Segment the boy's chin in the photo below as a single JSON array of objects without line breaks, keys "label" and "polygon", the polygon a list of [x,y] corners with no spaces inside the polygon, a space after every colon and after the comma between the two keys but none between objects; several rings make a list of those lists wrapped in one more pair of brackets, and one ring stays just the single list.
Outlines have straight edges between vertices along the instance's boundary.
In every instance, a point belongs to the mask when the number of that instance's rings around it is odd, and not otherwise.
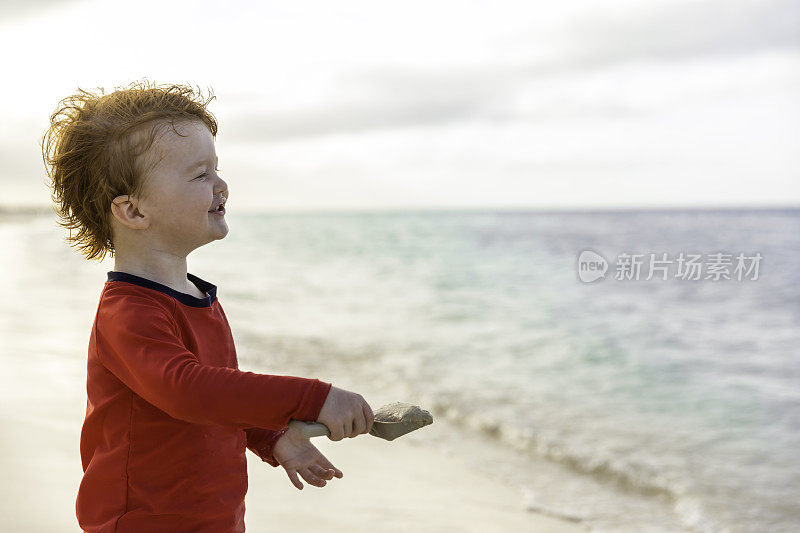
[{"label": "boy's chin", "polygon": [[215,235],[215,239],[220,239],[225,237],[229,233],[229,228],[225,220],[219,220],[215,224],[211,226],[212,234]]},{"label": "boy's chin", "polygon": [[208,242],[212,242],[216,240],[220,240],[225,238],[229,232],[227,228],[223,231],[219,231],[215,232],[215,235],[212,240]]},{"label": "boy's chin", "polygon": [[214,241],[221,240],[225,238],[229,232],[229,230],[226,225],[224,228],[218,228],[212,232],[199,244],[198,248],[214,242]]},{"label": "boy's chin", "polygon": [[217,232],[217,236],[215,240],[220,240],[225,238],[229,232],[229,229],[226,224],[223,230]]}]

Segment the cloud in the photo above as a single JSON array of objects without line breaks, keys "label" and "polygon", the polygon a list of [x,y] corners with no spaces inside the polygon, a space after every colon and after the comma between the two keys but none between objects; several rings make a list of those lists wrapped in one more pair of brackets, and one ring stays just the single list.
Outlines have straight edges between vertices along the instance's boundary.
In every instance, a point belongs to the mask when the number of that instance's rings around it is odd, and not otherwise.
[{"label": "cloud", "polygon": [[393,69],[379,68],[353,73],[347,82],[355,86],[350,90],[331,91],[331,105],[320,105],[290,110],[241,110],[225,117],[226,135],[229,139],[249,141],[275,140],[411,126],[444,124],[464,119],[479,111],[486,97],[502,87],[486,68],[475,68],[432,71],[402,68]]},{"label": "cloud", "polygon": [[19,19],[37,16],[48,10],[76,2],[76,0],[38,0],[34,1],[28,0],[3,0],[0,4],[0,26],[8,24],[12,24]]},{"label": "cloud", "polygon": [[800,49],[800,4],[795,0],[747,0],[735,2],[728,0],[708,0],[700,2],[683,0],[653,6],[645,3],[637,7],[633,6],[623,9],[608,9],[605,3],[593,9],[588,9],[567,26],[561,41],[566,52],[565,66],[578,67],[640,59],[665,60],[696,56],[742,54],[777,48]]},{"label": "cloud", "polygon": [[[721,59],[777,49],[800,50],[800,4],[793,0],[725,1],[721,0],[691,1],[684,0],[660,4],[619,3],[593,8],[591,4],[574,15],[553,21],[558,30],[545,36],[535,30],[504,41],[507,50],[497,49],[496,61],[479,60],[448,66],[392,66],[376,65],[342,73],[325,98],[330,103],[283,109],[242,110],[227,117],[229,138],[251,141],[276,140],[424,125],[439,125],[471,119],[496,120],[512,118],[515,110],[508,102],[532,94],[553,93],[553,86],[569,79],[571,86],[581,81],[572,79],[591,72],[594,79],[606,69],[610,81],[617,75],[620,65],[640,60],[643,75],[655,70],[655,65],[696,58]],[[572,101],[576,95],[592,100],[591,95],[572,89],[573,95],[550,95],[549,101],[557,106],[535,105],[535,116],[528,113],[527,118],[549,118],[579,114],[612,115],[627,114],[636,110],[619,98],[612,98],[607,104]],[[620,86],[620,96],[624,96],[626,87]],[[542,52],[545,42],[549,48]]]},{"label": "cloud", "polygon": [[407,100],[363,103],[340,103],[330,106],[313,109],[303,109],[292,112],[258,112],[230,116],[225,119],[226,125],[236,127],[227,129],[226,137],[232,140],[252,142],[324,135],[335,133],[349,133],[386,128],[393,128],[430,123],[442,123],[460,118],[469,112],[470,106],[464,102],[431,102]]}]

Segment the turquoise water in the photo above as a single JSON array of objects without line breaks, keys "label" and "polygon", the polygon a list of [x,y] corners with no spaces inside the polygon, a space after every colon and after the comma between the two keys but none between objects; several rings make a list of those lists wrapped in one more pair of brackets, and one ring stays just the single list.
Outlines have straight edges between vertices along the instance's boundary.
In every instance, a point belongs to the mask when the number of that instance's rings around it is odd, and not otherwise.
[{"label": "turquoise water", "polygon": [[[453,436],[436,436],[438,445],[480,457],[484,468],[511,481],[521,489],[520,505],[582,520],[598,531],[792,531],[800,519],[796,498],[800,488],[800,358],[796,355],[800,339],[800,211],[686,211],[680,212],[516,213],[480,212],[299,215],[226,215],[231,231],[226,238],[191,254],[188,270],[220,286],[218,294],[232,324],[241,366],[319,377],[340,384],[363,383],[367,389],[416,401],[475,441],[469,445]],[[759,280],[661,280],[617,281],[612,276],[588,285],[576,276],[576,256],[589,247],[613,261],[620,252],[762,253]],[[95,300],[113,262],[88,267],[62,242],[46,216],[33,223],[0,225],[18,259],[6,282],[37,284],[42,293],[87,294]],[[73,333],[68,340],[84,350],[81,336]],[[5,313],[25,314],[24,303]],[[59,268],[61,277],[44,275]]]}]

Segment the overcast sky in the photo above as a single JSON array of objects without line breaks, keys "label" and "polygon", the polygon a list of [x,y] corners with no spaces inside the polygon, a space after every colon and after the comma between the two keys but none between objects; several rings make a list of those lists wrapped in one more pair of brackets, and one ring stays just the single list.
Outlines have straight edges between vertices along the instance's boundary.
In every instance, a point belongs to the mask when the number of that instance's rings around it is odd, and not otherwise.
[{"label": "overcast sky", "polygon": [[795,0],[699,0],[553,1],[259,2],[70,1],[28,2],[0,2],[0,48],[3,52],[0,92],[0,182],[3,192],[0,204],[50,204],[39,143],[59,100],[80,89],[111,89],[144,78],[160,83],[186,83],[212,90],[217,98],[210,107],[221,123],[216,145],[222,172],[230,187],[230,209],[253,210],[428,208],[577,208],[683,206],[800,206],[800,4]]}]

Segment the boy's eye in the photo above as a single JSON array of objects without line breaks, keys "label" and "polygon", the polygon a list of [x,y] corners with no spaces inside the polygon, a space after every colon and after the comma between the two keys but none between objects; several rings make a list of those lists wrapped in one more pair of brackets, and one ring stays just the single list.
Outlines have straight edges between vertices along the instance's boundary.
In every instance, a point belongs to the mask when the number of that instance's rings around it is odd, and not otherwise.
[{"label": "boy's eye", "polygon": [[[208,174],[204,173],[194,178],[197,179],[207,176],[206,175]],[[222,169],[216,168],[218,169],[215,169],[216,172],[218,172]]]}]

